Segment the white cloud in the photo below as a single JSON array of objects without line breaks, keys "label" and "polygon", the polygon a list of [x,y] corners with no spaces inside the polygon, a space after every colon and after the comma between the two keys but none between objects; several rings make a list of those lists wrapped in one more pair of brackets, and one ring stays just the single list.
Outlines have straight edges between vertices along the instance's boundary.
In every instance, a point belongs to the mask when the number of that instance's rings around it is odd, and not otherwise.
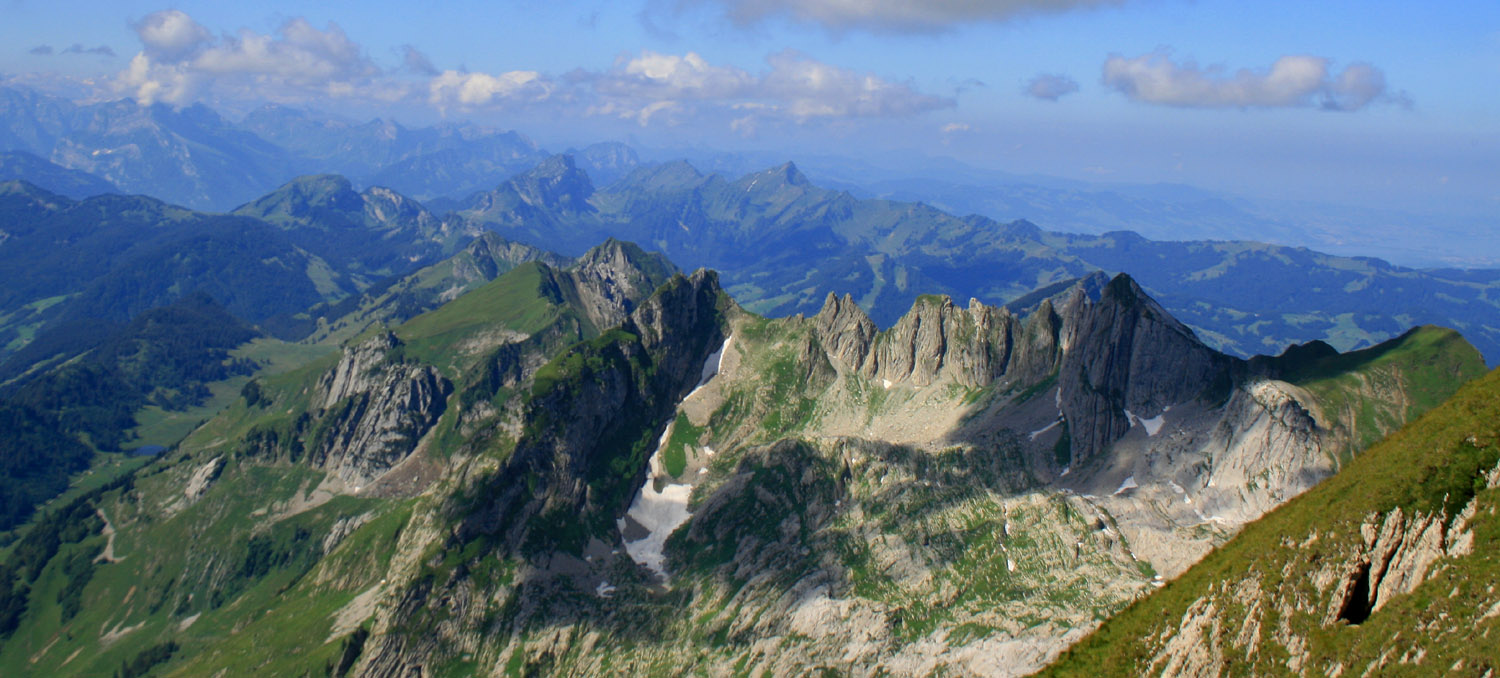
[{"label": "white cloud", "polygon": [[939,130],[946,135],[972,131],[971,130],[971,126],[965,123],[949,123],[942,126]]},{"label": "white cloud", "polygon": [[212,42],[213,36],[207,29],[180,10],[171,9],[156,12],[147,16],[132,26],[141,40],[147,56],[158,61],[175,62],[185,59],[202,46]]},{"label": "white cloud", "polygon": [[797,22],[817,24],[834,32],[857,29],[885,32],[937,32],[968,23],[1008,21],[1020,17],[1123,4],[1124,0],[695,0],[700,3],[722,5],[731,20],[742,25],[757,23],[770,17],[785,17]]},{"label": "white cloud", "polygon": [[618,59],[612,69],[603,73],[576,73],[574,79],[591,87],[593,94],[604,101],[592,107],[590,113],[616,116],[647,124],[663,110],[685,113],[717,108],[738,113],[730,125],[733,132],[748,135],[755,133],[757,120],[782,119],[803,122],[818,119],[909,116],[954,105],[954,99],[922,94],[909,85],[821,62],[790,49],[767,57],[768,70],[757,76],[737,67],[711,65],[698,54],[672,55],[645,50],[638,57]]},{"label": "white cloud", "polygon": [[1379,70],[1366,63],[1351,64],[1336,76],[1332,74],[1329,59],[1303,55],[1282,56],[1266,70],[1241,69],[1231,73],[1218,66],[1202,68],[1190,61],[1178,65],[1163,51],[1130,59],[1114,54],[1104,63],[1102,83],[1135,101],[1181,107],[1214,108],[1265,108],[1317,106],[1330,110],[1355,111],[1377,100],[1401,101],[1404,97],[1386,94],[1385,77]]},{"label": "white cloud", "polygon": [[1031,80],[1023,90],[1028,96],[1054,102],[1063,96],[1076,92],[1079,88],[1079,84],[1070,77],[1064,75],[1050,74],[1039,74]]},{"label": "white cloud", "polygon": [[616,117],[644,126],[706,120],[742,135],[753,135],[768,122],[800,124],[811,121],[910,116],[955,106],[954,98],[920,93],[913,84],[828,64],[791,49],[770,55],[759,73],[733,65],[712,63],[697,53],[671,54],[648,50],[621,56],[606,70],[578,69],[558,79],[533,70],[485,72],[439,68],[413,45],[397,47],[390,69],[381,69],[334,23],[320,30],[301,18],[291,18],[270,34],[247,30],[216,35],[180,10],[165,10],[151,14],[133,25],[143,47],[113,80],[115,91],[126,93],[143,103],[183,105],[202,99],[302,103],[339,99],[357,103],[427,105],[441,113],[544,106],[553,114]]},{"label": "white cloud", "polygon": [[350,96],[363,90],[381,71],[335,23],[320,31],[302,18],[290,19],[271,35],[246,30],[216,38],[188,15],[178,10],[165,10],[151,14],[133,25],[144,46],[119,77],[117,85],[143,103],[163,102],[179,105],[195,100],[209,88],[276,100],[317,95]]},{"label": "white cloud", "polygon": [[760,89],[764,98],[785,102],[792,115],[799,119],[818,117],[902,117],[955,106],[953,99],[919,93],[912,86],[820,62],[792,50],[786,50],[767,58],[772,70],[761,80]]},{"label": "white cloud", "polygon": [[552,84],[539,73],[534,71],[511,71],[496,75],[448,70],[434,77],[428,85],[428,102],[442,112],[450,108],[475,109],[508,104],[540,101],[551,95]]},{"label": "white cloud", "polygon": [[633,58],[619,57],[611,71],[587,78],[597,92],[607,97],[636,98],[653,101],[672,100],[703,100],[744,98],[756,82],[748,72],[738,68],[712,66],[696,53],[690,52],[682,56],[659,53],[644,49],[639,56]]}]

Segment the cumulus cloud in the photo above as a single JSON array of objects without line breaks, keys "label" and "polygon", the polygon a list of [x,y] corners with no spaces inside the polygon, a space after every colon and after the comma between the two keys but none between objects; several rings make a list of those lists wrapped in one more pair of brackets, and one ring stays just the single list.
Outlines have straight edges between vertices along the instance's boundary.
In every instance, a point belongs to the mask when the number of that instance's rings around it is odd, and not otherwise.
[{"label": "cumulus cloud", "polygon": [[132,25],[143,46],[112,84],[142,103],[182,105],[205,98],[303,103],[335,97],[357,102],[428,105],[440,112],[509,110],[540,106],[553,113],[616,117],[642,125],[673,124],[691,119],[723,124],[735,133],[752,136],[768,122],[800,124],[812,121],[911,116],[955,106],[953,97],[922,93],[913,84],[833,65],[792,50],[771,54],[757,73],[734,65],[711,63],[697,53],[672,54],[648,50],[620,56],[604,69],[577,69],[557,79],[534,70],[474,71],[438,67],[414,45],[404,45],[395,50],[390,69],[381,69],[335,23],[321,29],[294,17],[269,34],[246,30],[216,35],[181,10],[164,10],[147,16]]},{"label": "cumulus cloud", "polygon": [[512,71],[495,75],[478,72],[463,72],[448,70],[431,79],[428,88],[430,104],[444,112],[452,108],[471,110],[544,100],[552,93],[551,82],[535,71]]},{"label": "cumulus cloud", "polygon": [[938,32],[963,24],[983,22],[1003,22],[1021,17],[1124,4],[1124,0],[786,0],[695,0],[701,4],[722,5],[729,18],[737,24],[745,25],[757,23],[771,17],[784,17],[799,22],[819,25],[836,32],[854,29],[882,32]]},{"label": "cumulus cloud", "polygon": [[805,122],[816,119],[908,116],[954,106],[954,99],[924,94],[906,84],[824,63],[791,49],[767,57],[768,70],[756,75],[737,67],[712,65],[698,54],[672,55],[645,50],[639,56],[619,58],[611,70],[598,74],[576,73],[574,79],[589,86],[599,102],[590,108],[590,113],[616,116],[647,124],[654,120],[676,120],[674,114],[701,112],[703,108],[716,108],[735,113],[730,128],[740,134],[753,135],[760,120],[777,119]]},{"label": "cumulus cloud", "polygon": [[144,46],[117,80],[120,86],[143,103],[164,102],[178,105],[189,102],[211,87],[242,91],[270,99],[315,95],[349,96],[367,86],[381,72],[335,23],[320,30],[299,17],[287,21],[272,35],[245,30],[217,37],[180,10],[163,10],[147,16],[133,26]]},{"label": "cumulus cloud", "polygon": [[1191,60],[1178,65],[1165,52],[1155,52],[1131,59],[1113,54],[1104,64],[1102,82],[1134,101],[1181,107],[1210,108],[1251,108],[1318,107],[1328,110],[1354,111],[1380,100],[1401,101],[1405,97],[1388,94],[1383,73],[1368,63],[1353,63],[1336,75],[1332,72],[1330,60],[1320,57],[1301,55],[1282,56],[1265,70],[1240,69],[1231,73],[1221,66],[1200,67]]},{"label": "cumulus cloud", "polygon": [[1064,75],[1050,74],[1039,74],[1030,81],[1024,89],[1025,93],[1032,97],[1055,102],[1061,97],[1078,91],[1080,85],[1070,77]]}]

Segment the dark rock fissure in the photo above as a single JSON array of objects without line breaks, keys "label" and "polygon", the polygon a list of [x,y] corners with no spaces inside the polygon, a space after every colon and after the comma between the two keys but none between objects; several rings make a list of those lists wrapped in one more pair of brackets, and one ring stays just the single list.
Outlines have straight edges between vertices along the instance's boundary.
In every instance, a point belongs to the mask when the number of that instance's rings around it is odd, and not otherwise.
[{"label": "dark rock fissure", "polygon": [[1346,598],[1338,614],[1338,618],[1347,622],[1352,625],[1362,624],[1370,615],[1375,601],[1371,597],[1370,563],[1366,562],[1359,565],[1354,575],[1354,585],[1352,590]]}]

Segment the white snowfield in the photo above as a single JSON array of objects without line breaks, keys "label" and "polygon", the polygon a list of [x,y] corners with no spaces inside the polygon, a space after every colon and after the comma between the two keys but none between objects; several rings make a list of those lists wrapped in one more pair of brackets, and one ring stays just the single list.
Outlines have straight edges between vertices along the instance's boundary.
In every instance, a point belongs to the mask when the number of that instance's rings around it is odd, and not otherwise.
[{"label": "white snowfield", "polygon": [[1123,411],[1131,421],[1144,427],[1147,431],[1148,437],[1157,435],[1164,423],[1165,413],[1171,409],[1170,406],[1164,408],[1163,412],[1155,417],[1149,419],[1143,418],[1131,412],[1127,409]]},{"label": "white snowfield", "polygon": [[[665,470],[661,456],[675,427],[670,423],[662,434],[648,464],[650,472],[627,512],[627,517],[648,531],[644,538],[624,541],[627,553],[633,560],[667,580],[664,549],[667,538],[692,516],[687,508],[693,485],[686,483],[673,483]],[[732,339],[732,335],[705,360],[698,385],[686,398],[691,398],[720,371],[724,354]],[[626,519],[619,519],[616,525],[623,535],[627,531]],[[714,454],[712,449],[703,447],[704,454],[710,456]],[[706,472],[706,468],[699,471],[699,478]],[[660,481],[661,490],[655,489]]]},{"label": "white snowfield", "polygon": [[696,387],[684,399],[691,398],[719,372],[722,366],[723,355],[732,342],[733,336],[727,338],[717,350],[707,357],[702,368],[700,379]]},{"label": "white snowfield", "polygon": [[[627,516],[648,530],[648,534],[637,541],[625,541],[625,548],[632,559],[666,579],[667,574],[664,568],[665,557],[664,550],[665,543],[670,534],[689,519],[688,502],[693,487],[686,484],[666,484],[659,493],[653,487],[653,478],[648,478],[629,509]],[[625,520],[619,520],[617,526],[624,532]]]}]

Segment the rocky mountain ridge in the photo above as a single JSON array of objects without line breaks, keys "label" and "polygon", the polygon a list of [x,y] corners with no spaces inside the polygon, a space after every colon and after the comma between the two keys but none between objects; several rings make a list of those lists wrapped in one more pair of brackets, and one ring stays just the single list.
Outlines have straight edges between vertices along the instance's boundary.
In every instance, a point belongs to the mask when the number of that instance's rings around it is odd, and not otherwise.
[{"label": "rocky mountain ridge", "polygon": [[[302,671],[340,666],[351,675],[408,675],[412,672],[610,674],[696,668],[705,672],[1013,675],[1042,665],[1074,640],[1234,533],[1241,523],[1336,469],[1358,445],[1334,400],[1352,374],[1382,388],[1404,418],[1420,366],[1435,394],[1478,368],[1473,348],[1436,330],[1418,332],[1372,356],[1304,351],[1254,365],[1209,351],[1127,277],[1090,277],[1045,295],[1027,313],[930,296],[882,331],[849,298],[829,297],[818,315],[767,320],[738,308],[710,271],[670,276],[670,265],[625,243],[608,242],[563,271],[533,259],[389,330],[368,329],[337,356],[264,381],[147,472],[79,500],[112,524],[114,562],[94,565],[87,579],[63,571],[62,561],[97,544],[93,532],[59,541],[58,554],[18,567],[12,592],[35,606],[73,589],[82,605],[68,616],[23,614],[0,659],[68,673],[126,661],[158,642],[183,647],[165,670],[183,674]],[[106,641],[86,632],[49,646],[61,628],[117,629],[86,663],[64,663],[68,654]],[[1305,469],[1290,477],[1260,474],[1288,464]]]},{"label": "rocky mountain ridge", "polygon": [[[1493,311],[1492,295],[1481,292],[1498,284],[1494,271],[1412,270],[1369,258],[1337,257],[1305,249],[1246,242],[1162,242],[1127,232],[1086,235],[1049,232],[1026,220],[1003,223],[975,215],[960,217],[921,203],[857,198],[849,193],[816,186],[791,163],[732,179],[700,172],[684,161],[640,167],[612,185],[595,187],[584,168],[562,155],[456,206],[456,217],[540,247],[571,254],[583,243],[613,237],[649,244],[686,266],[721,270],[727,289],[751,310],[771,316],[817,313],[827,292],[848,293],[880,324],[893,324],[922,293],[941,293],[1002,306],[1037,288],[1063,283],[1097,270],[1131,273],[1149,293],[1213,347],[1245,358],[1319,337],[1345,350],[1378,343],[1417,324],[1431,323],[1460,329],[1493,360],[1500,348],[1482,319]],[[1441,291],[1440,302],[1411,292],[1417,289]]]}]

